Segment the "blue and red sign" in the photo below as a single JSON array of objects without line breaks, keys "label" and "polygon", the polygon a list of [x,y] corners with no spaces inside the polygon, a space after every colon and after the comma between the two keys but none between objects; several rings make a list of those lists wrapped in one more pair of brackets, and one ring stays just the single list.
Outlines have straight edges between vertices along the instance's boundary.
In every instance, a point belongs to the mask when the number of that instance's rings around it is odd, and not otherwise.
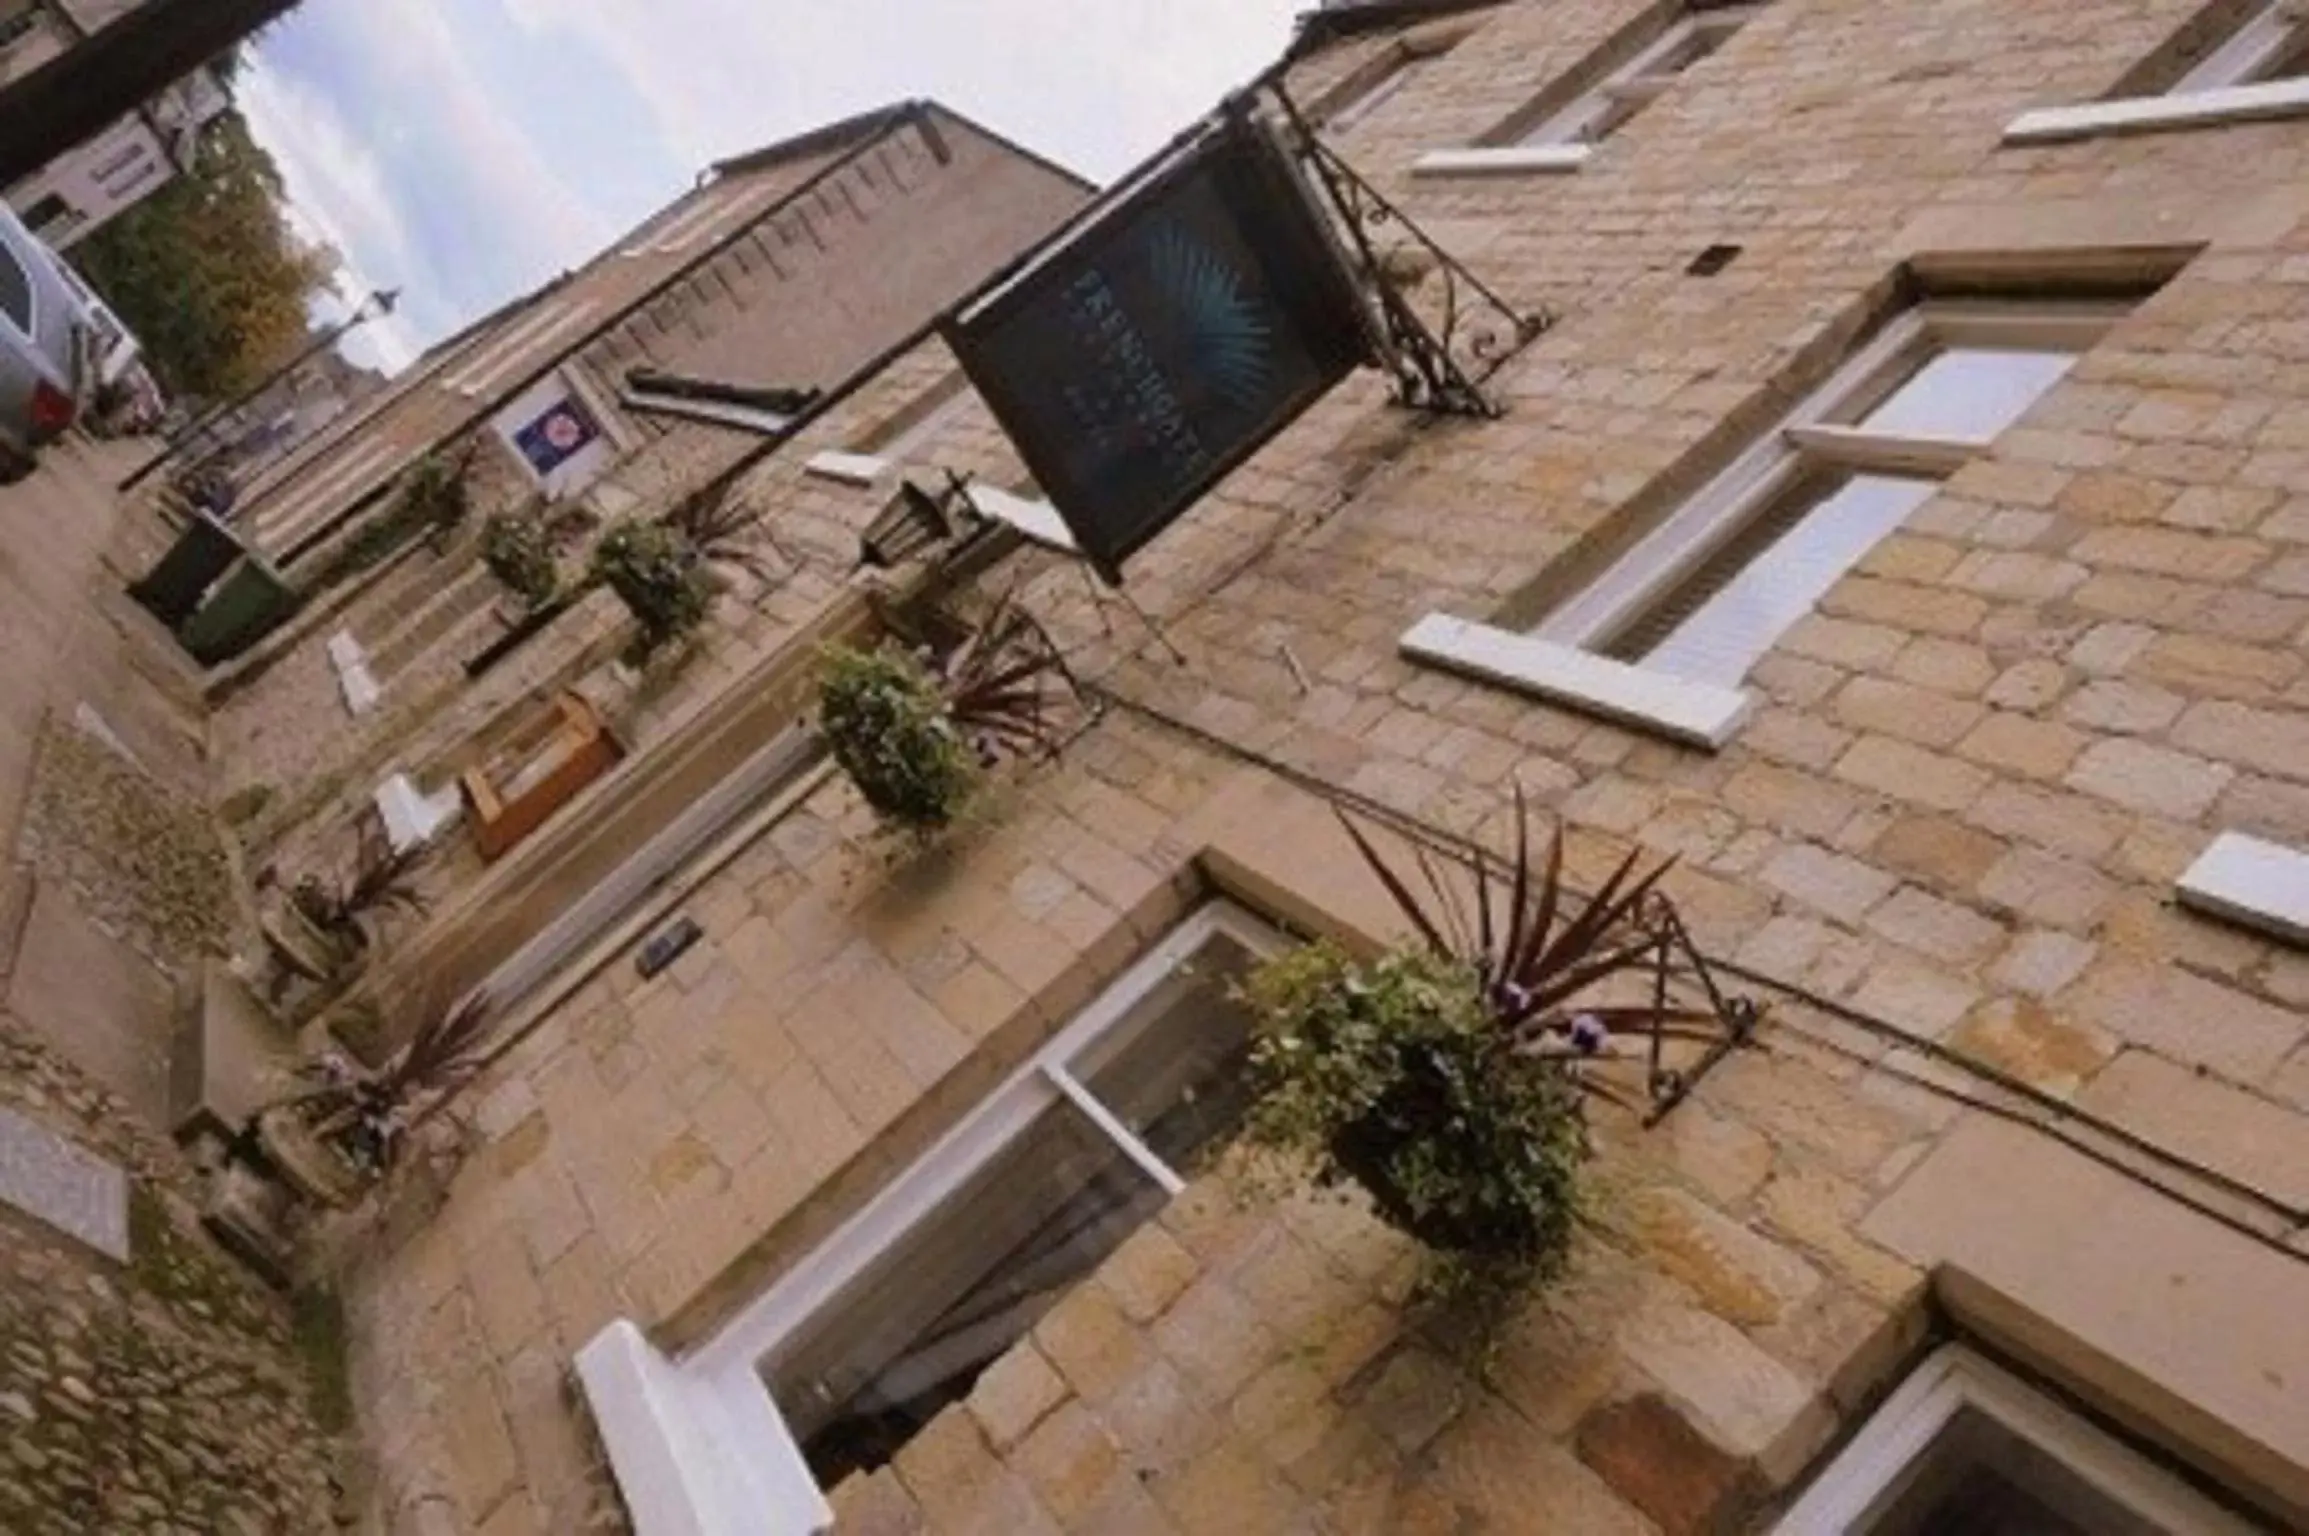
[{"label": "blue and red sign", "polygon": [[562,397],[513,435],[513,444],[540,478],[549,476],[601,438],[601,428],[583,404],[574,397]]}]

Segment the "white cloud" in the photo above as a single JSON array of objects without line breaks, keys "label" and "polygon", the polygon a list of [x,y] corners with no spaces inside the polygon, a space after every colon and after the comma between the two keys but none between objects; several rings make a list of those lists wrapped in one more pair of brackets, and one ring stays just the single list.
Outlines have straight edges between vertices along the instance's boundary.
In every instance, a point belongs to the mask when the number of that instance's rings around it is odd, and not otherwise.
[{"label": "white cloud", "polygon": [[343,46],[388,98],[381,102],[271,67],[260,53],[237,88],[253,132],[278,161],[300,219],[345,253],[364,293],[371,281],[406,291],[408,311],[378,331],[382,355],[401,356],[506,298],[507,273],[519,284],[534,283],[588,258],[614,235],[614,226],[581,198],[530,138],[498,109],[489,85],[476,73],[456,34],[430,7],[347,5],[327,18]]},{"label": "white cloud", "polygon": [[[529,82],[497,79],[470,37],[509,21],[541,71],[575,48],[629,78],[651,116],[628,130],[694,168],[867,108],[918,95],[936,98],[1095,178],[1107,181],[1153,150],[1280,52],[1302,0],[656,0],[469,0],[447,5],[400,0],[335,0],[294,21],[324,46],[298,50],[299,75],[258,63],[241,91],[260,139],[275,152],[306,222],[343,250],[363,291],[371,280],[409,290],[404,317],[376,331],[382,350],[397,356],[601,249],[617,232],[562,145],[544,142],[507,111],[507,92]],[[583,115],[590,104],[572,99],[554,108]]]},{"label": "white cloud", "polygon": [[[316,104],[295,84],[255,60],[240,77],[235,91],[255,137],[272,152],[288,190],[290,223],[305,240],[334,248],[345,260],[333,286],[348,306],[377,285],[367,275],[372,268],[406,273],[421,265],[373,160],[345,138],[333,114]],[[411,362],[422,347],[405,319],[372,320],[364,329],[363,359],[395,371]]]},{"label": "white cloud", "polygon": [[560,34],[582,41],[626,72],[653,106],[669,144],[691,165],[748,150],[829,119],[906,96],[933,96],[1103,181],[1149,153],[1280,51],[1303,0],[852,0],[843,2],[746,0],[500,0],[509,15],[540,38]]}]

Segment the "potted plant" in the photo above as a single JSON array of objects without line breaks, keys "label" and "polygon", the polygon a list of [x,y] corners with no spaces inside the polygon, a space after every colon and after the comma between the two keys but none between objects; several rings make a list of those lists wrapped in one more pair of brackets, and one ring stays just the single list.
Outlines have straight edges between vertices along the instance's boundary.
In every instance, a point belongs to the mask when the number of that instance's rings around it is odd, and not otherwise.
[{"label": "potted plant", "polygon": [[303,1087],[254,1114],[247,1135],[266,1164],[304,1200],[332,1209],[349,1209],[392,1170],[418,1117],[473,1076],[481,1064],[477,1049],[488,1022],[487,1000],[476,993],[449,1010],[429,1014],[407,1044],[378,1069],[367,1068],[338,1051],[325,1052],[299,1065],[297,1072]]},{"label": "potted plant", "polygon": [[761,510],[736,496],[736,480],[719,476],[675,504],[662,521],[692,551],[697,562],[708,569],[742,570],[765,582],[772,576],[768,562],[743,536],[760,522]]},{"label": "potted plant", "polygon": [[1245,1123],[1252,1154],[1310,1169],[1318,1187],[1360,1186],[1380,1218],[1452,1265],[1522,1282],[1553,1279],[1567,1260],[1581,1211],[1582,1171],[1589,1154],[1584,1098],[1609,1091],[1591,1069],[1624,1031],[1681,1029],[1713,1015],[1666,1005],[1595,1002],[1597,989],[1657,956],[1661,940],[1645,919],[1667,862],[1639,874],[1633,852],[1593,898],[1576,903],[1563,886],[1560,827],[1541,866],[1533,867],[1527,808],[1517,793],[1517,847],[1502,904],[1488,862],[1476,856],[1473,900],[1465,902],[1423,848],[1416,863],[1431,900],[1424,901],[1342,812],[1347,833],[1417,934],[1417,941],[1365,959],[1322,941],[1263,964],[1245,985],[1257,1022],[1251,1063],[1260,1090]]},{"label": "potted plant", "polygon": [[614,591],[640,626],[627,661],[637,665],[646,661],[666,644],[690,633],[705,622],[713,591],[699,552],[674,529],[662,523],[628,520],[614,524],[594,547],[590,577]]},{"label": "potted plant", "polygon": [[379,924],[387,912],[422,915],[427,905],[411,879],[427,850],[421,846],[395,851],[378,831],[364,825],[351,874],[340,879],[307,874],[291,885],[276,911],[259,925],[273,962],[271,997],[277,1003],[291,982],[301,980],[324,989],[345,979],[367,956],[380,937]]},{"label": "potted plant", "polygon": [[892,825],[925,836],[951,825],[1004,754],[1055,756],[1060,744],[1054,717],[1054,680],[1065,678],[1064,665],[1037,623],[1005,598],[941,660],[930,647],[908,648],[888,638],[870,649],[835,644],[824,648],[819,679],[819,726],[837,763],[880,817]]},{"label": "potted plant", "polygon": [[488,571],[518,599],[525,611],[534,611],[550,603],[559,591],[560,578],[550,531],[543,519],[527,512],[493,514],[484,521],[481,538],[482,559]]}]

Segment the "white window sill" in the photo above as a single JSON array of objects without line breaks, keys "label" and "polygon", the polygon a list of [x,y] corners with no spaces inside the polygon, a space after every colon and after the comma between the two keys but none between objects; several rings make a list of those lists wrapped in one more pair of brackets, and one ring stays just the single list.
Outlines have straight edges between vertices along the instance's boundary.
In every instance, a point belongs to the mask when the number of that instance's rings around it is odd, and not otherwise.
[{"label": "white window sill", "polygon": [[2309,945],[2309,854],[2239,833],[2222,833],[2181,876],[2176,889],[2181,903],[2205,914],[2251,928],[2294,945]]},{"label": "white window sill", "polygon": [[1422,177],[1501,177],[1571,173],[1579,171],[1591,157],[1592,147],[1582,144],[1545,145],[1434,150],[1424,153],[1413,163],[1412,174]]},{"label": "white window sill", "polygon": [[967,492],[971,503],[983,516],[1007,525],[1032,542],[1067,553],[1078,553],[1078,547],[1071,532],[1053,506],[1048,501],[1025,498],[991,487],[972,485]]},{"label": "white window sill", "polygon": [[373,711],[381,699],[381,687],[370,670],[364,650],[349,632],[340,630],[331,636],[326,645],[326,651],[336,675],[345,707],[352,716],[360,717]]},{"label": "white window sill", "polygon": [[1457,671],[1673,740],[1715,751],[1741,727],[1753,706],[1745,691],[1677,678],[1550,641],[1442,615],[1429,615],[1404,634],[1398,645],[1407,658]]},{"label": "white window sill", "polygon": [[631,1321],[619,1320],[594,1337],[576,1356],[576,1371],[637,1536],[818,1536],[833,1529],[833,1513],[758,1378],[753,1381],[758,1404],[736,1398],[657,1351]]},{"label": "white window sill", "polygon": [[848,485],[864,487],[874,485],[888,467],[888,461],[880,456],[832,451],[824,451],[813,456],[804,466],[806,474]]},{"label": "white window sill", "polygon": [[628,411],[671,416],[774,437],[783,435],[791,429],[796,419],[791,415],[725,401],[709,401],[629,389],[621,396],[621,402]]},{"label": "white window sill", "polygon": [[2010,146],[2056,143],[2098,136],[2197,128],[2309,115],[2309,79],[2290,79],[2251,85],[2100,102],[2028,112],[2013,120],[2004,130],[2003,142]]}]

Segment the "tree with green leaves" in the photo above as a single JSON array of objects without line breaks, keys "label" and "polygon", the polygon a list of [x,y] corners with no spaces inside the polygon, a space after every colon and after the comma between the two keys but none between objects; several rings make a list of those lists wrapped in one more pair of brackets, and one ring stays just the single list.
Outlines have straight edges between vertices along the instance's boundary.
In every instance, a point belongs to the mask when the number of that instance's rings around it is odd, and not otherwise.
[{"label": "tree with green leaves", "polygon": [[170,391],[214,400],[239,395],[293,355],[309,336],[308,301],[327,283],[336,261],[332,252],[303,244],[287,221],[282,179],[270,155],[252,139],[243,115],[233,111],[208,124],[193,168],[89,235],[73,252],[74,263],[143,342],[149,363]]}]

